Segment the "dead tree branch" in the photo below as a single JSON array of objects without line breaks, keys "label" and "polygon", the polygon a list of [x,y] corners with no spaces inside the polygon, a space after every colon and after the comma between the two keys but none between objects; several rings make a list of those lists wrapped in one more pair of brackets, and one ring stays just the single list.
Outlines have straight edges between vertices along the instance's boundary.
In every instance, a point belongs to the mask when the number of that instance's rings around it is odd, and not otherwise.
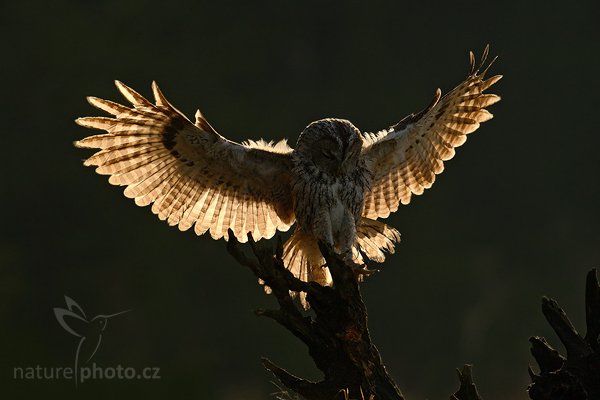
[{"label": "dead tree branch", "polygon": [[[369,399],[373,395],[376,399],[404,400],[402,394],[385,369],[378,351],[371,341],[367,326],[366,309],[361,297],[358,283],[351,268],[327,249],[321,248],[334,280],[334,287],[325,287],[313,282],[304,282],[296,278],[285,268],[281,259],[282,251],[280,240],[274,253],[270,245],[258,244],[249,240],[255,259],[249,258],[232,234],[228,243],[228,250],[239,263],[248,267],[270,287],[279,304],[279,310],[257,310],[256,314],[274,319],[307,345],[309,353],[325,377],[319,382],[312,382],[295,376],[267,359],[262,360],[264,366],[270,371],[287,387],[309,400],[329,400],[346,396]],[[304,291],[314,313],[314,317],[308,316],[291,296],[290,291]]]},{"label": "dead tree branch", "polygon": [[[367,323],[367,311],[360,292],[360,288],[354,270],[328,248],[320,246],[333,278],[334,287],[325,287],[313,282],[304,282],[296,278],[284,266],[282,259],[282,244],[279,238],[275,250],[270,242],[255,243],[250,237],[249,243],[254,257],[248,256],[231,233],[227,249],[239,263],[249,268],[270,287],[279,305],[279,309],[273,310],[258,309],[255,314],[273,319],[305,343],[317,367],[323,372],[324,378],[319,382],[312,382],[293,375],[266,358],[261,359],[264,367],[274,374],[285,386],[309,400],[353,399],[404,400],[402,393],[386,370],[377,349],[370,339]],[[470,366],[466,366],[459,372],[460,388],[451,399],[455,400],[481,400],[472,381]],[[314,316],[309,316],[289,292],[306,292]]]},{"label": "dead tree branch", "polygon": [[557,350],[553,349],[543,337],[530,337],[531,351],[540,369],[539,374],[535,374],[530,367],[529,371],[532,382],[528,390],[530,398],[534,400],[591,400],[600,398],[600,353],[598,337],[600,333],[600,288],[595,269],[588,273],[586,284],[586,312],[587,332],[584,338],[578,333],[565,313],[555,300],[544,297],[542,301],[542,312],[564,346],[566,350],[566,357],[561,356]]}]

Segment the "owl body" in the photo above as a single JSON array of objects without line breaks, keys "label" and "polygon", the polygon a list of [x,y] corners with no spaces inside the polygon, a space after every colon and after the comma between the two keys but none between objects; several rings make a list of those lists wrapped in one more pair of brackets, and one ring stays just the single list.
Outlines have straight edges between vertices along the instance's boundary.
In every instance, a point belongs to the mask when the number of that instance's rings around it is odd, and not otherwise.
[{"label": "owl body", "polygon": [[299,229],[312,236],[314,242],[323,241],[341,254],[350,254],[356,241],[356,225],[359,223],[364,205],[364,193],[368,190],[372,176],[360,156],[363,142],[358,129],[348,121],[337,119],[326,119],[311,123],[301,134],[297,144],[297,152],[294,158],[294,176],[292,186],[292,197],[294,201],[294,210]]},{"label": "owl body", "polygon": [[296,230],[284,245],[283,262],[293,274],[303,280],[331,286],[332,280],[318,246],[319,240],[361,265],[364,256],[379,263],[385,260],[385,252],[393,253],[395,244],[400,240],[399,232],[380,221],[430,187],[444,168],[444,162],[455,156],[455,149],[465,143],[467,136],[493,116],[485,109],[500,100],[499,96],[483,92],[501,79],[501,75],[483,79],[491,63],[482,70],[488,51],[487,47],[476,69],[474,55],[470,53],[471,70],[465,80],[443,97],[438,88],[430,105],[418,113],[409,115],[393,126],[375,133],[361,133],[350,121],[339,119],[323,119],[310,124],[301,132],[294,150],[284,140],[276,144],[259,141],[233,142],[220,135],[198,110],[194,123],[168,102],[156,84],[152,84],[154,103],[117,80],[116,86],[132,107],[93,97],[87,99],[94,106],[108,113],[112,117],[87,117],[76,119],[81,126],[106,131],[77,141],[75,146],[99,150],[83,163],[95,167],[99,174],[110,175],[109,183],[126,187],[124,194],[141,206],[152,205],[151,210],[161,219],[183,231],[193,228],[198,236],[209,232],[213,239],[229,239],[232,234],[239,242],[273,237],[277,231],[287,231],[296,223]]}]

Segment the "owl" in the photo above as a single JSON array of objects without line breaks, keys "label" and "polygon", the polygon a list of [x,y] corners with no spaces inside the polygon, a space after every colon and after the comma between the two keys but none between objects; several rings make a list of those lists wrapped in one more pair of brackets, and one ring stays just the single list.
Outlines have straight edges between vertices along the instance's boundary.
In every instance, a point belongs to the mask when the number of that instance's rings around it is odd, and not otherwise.
[{"label": "owl", "polygon": [[332,278],[318,247],[318,241],[323,242],[354,265],[364,265],[364,257],[381,263],[400,239],[398,231],[380,221],[431,186],[455,151],[480,124],[493,118],[486,108],[500,100],[499,95],[483,93],[501,78],[500,74],[485,80],[486,73],[493,61],[485,66],[488,50],[487,46],[477,68],[471,51],[469,74],[463,82],[442,97],[438,88],[429,106],[417,113],[409,115],[391,127],[375,133],[364,133],[347,120],[330,118],[312,122],[301,133],[293,150],[285,140],[275,143],[261,140],[236,143],[219,134],[198,110],[193,123],[167,100],[155,82],[152,83],[154,103],[117,80],[116,87],[132,107],[93,97],[87,98],[90,104],[108,113],[112,117],[86,117],[75,120],[80,126],[106,131],[75,142],[76,147],[99,149],[83,163],[95,167],[98,174],[109,175],[109,183],[125,187],[124,194],[140,206],[148,206],[161,219],[183,231],[193,228],[197,236],[209,232],[213,239],[228,239],[231,232],[239,242],[247,242],[249,233],[256,240],[272,238],[277,231],[287,231],[295,224],[294,232],[284,245],[284,264],[297,278],[331,286]]}]

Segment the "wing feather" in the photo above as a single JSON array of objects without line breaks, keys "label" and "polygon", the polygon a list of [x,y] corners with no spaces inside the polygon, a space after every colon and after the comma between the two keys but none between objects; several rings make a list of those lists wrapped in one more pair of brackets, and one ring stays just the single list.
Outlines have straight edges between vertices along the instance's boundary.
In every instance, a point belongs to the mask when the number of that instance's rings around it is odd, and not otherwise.
[{"label": "wing feather", "polygon": [[138,151],[133,145],[132,148],[116,150],[112,152],[101,154],[102,152],[86,160],[85,165],[98,165],[96,172],[103,175],[107,174],[109,175],[119,173],[140,162],[147,163],[159,158],[164,154],[161,148],[157,146],[140,146]]},{"label": "wing feather", "polygon": [[187,175],[184,170],[184,174],[173,174],[168,183],[162,192],[162,194],[157,197],[152,206],[152,212],[158,216],[160,220],[167,220],[171,214],[177,198],[179,198],[188,181]]},{"label": "wing feather", "polygon": [[[185,231],[191,228],[195,224],[199,217],[204,200],[208,195],[209,189],[202,187],[198,186],[196,191],[194,195],[190,200],[189,207],[184,213],[182,221],[180,222],[178,226],[181,231]],[[196,232],[196,227],[194,227],[194,231]]]},{"label": "wing feather", "polygon": [[[228,197],[228,201],[224,209],[222,233],[226,236],[228,235],[228,230],[232,225],[233,214],[237,211],[238,201],[238,197],[235,191],[233,195]],[[266,237],[271,237],[267,235]]]},{"label": "wing feather", "polygon": [[367,133],[363,135],[364,142],[362,154],[374,175],[373,183],[369,192],[365,194],[365,203],[362,216],[369,218],[387,217],[398,208],[398,203],[409,204],[412,195],[420,195],[434,183],[436,175],[444,171],[444,161],[450,160],[455,154],[455,148],[465,143],[467,135],[478,129],[480,124],[491,119],[493,115],[485,109],[499,101],[499,96],[483,92],[501,79],[502,75],[496,75],[484,81],[485,74],[495,59],[483,69],[489,48],[486,47],[478,68],[475,68],[474,57],[470,52],[471,72],[462,83],[442,98],[439,88],[428,107],[417,114],[412,114],[387,130],[376,133]]},{"label": "wing feather", "polygon": [[211,188],[208,192],[207,197],[205,198],[200,211],[200,216],[195,226],[195,230],[196,234],[201,235],[205,233],[210,227],[210,223],[212,219],[212,212],[215,210],[211,207],[215,202],[218,195],[218,188]]},{"label": "wing feather", "polygon": [[222,196],[222,203],[219,209],[219,212],[216,221],[217,222],[213,225],[215,234],[212,236],[223,237],[223,229],[225,217],[228,208],[228,204],[230,201],[230,197],[226,196]]},{"label": "wing feather", "polygon": [[182,215],[182,207],[186,199],[188,198],[193,187],[193,180],[187,177],[181,179],[176,189],[169,192],[165,198],[165,204],[169,205],[163,208],[159,215],[159,219],[166,220],[169,226],[175,226],[180,222]]},{"label": "wing feather", "polygon": [[238,209],[236,214],[235,229],[234,229],[237,233],[236,237],[239,235],[244,241],[247,240],[246,231],[246,221],[247,221],[245,217],[248,213],[248,200],[246,196],[244,196],[241,201],[241,203]]},{"label": "wing feather", "polygon": [[224,194],[219,193],[215,203],[212,207],[212,218],[210,224],[210,234],[214,239],[218,239],[222,237],[222,233],[218,225],[220,215],[222,210],[223,202],[226,197]]},{"label": "wing feather", "polygon": [[113,117],[86,117],[75,120],[78,124],[87,128],[102,130],[106,133],[86,137],[74,144],[79,147],[99,150],[83,163],[87,166],[94,166],[99,174],[108,175],[110,184],[126,186],[124,194],[141,206],[152,205],[151,211],[170,225],[178,225],[180,230],[186,230],[195,225],[195,232],[199,235],[209,231],[213,238],[228,238],[227,231],[232,227],[238,240],[245,242],[250,232],[255,240],[272,237],[277,230],[286,231],[294,222],[290,185],[292,161],[291,156],[292,149],[283,142],[276,144],[261,142],[235,143],[218,134],[200,113],[196,113],[196,124],[190,122],[183,114],[170,104],[154,81],[152,85],[154,104],[121,82],[115,81],[117,88],[132,106],[126,106],[115,102],[88,96],[89,103]]}]

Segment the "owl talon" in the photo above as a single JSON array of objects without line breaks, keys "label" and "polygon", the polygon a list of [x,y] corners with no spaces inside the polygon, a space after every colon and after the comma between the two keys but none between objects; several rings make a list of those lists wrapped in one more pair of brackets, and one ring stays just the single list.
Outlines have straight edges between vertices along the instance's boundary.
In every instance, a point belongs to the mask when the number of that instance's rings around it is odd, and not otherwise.
[{"label": "owl talon", "polygon": [[345,251],[342,259],[346,265],[350,266],[351,270],[358,279],[362,276],[368,276],[372,275],[380,270],[370,270],[366,264],[360,264],[355,262],[353,256],[352,251]]},{"label": "owl talon", "polygon": [[366,264],[360,265],[356,264],[353,266],[351,266],[353,272],[356,277],[359,278],[363,276],[370,276],[380,271],[377,269],[368,269],[367,265]]}]

